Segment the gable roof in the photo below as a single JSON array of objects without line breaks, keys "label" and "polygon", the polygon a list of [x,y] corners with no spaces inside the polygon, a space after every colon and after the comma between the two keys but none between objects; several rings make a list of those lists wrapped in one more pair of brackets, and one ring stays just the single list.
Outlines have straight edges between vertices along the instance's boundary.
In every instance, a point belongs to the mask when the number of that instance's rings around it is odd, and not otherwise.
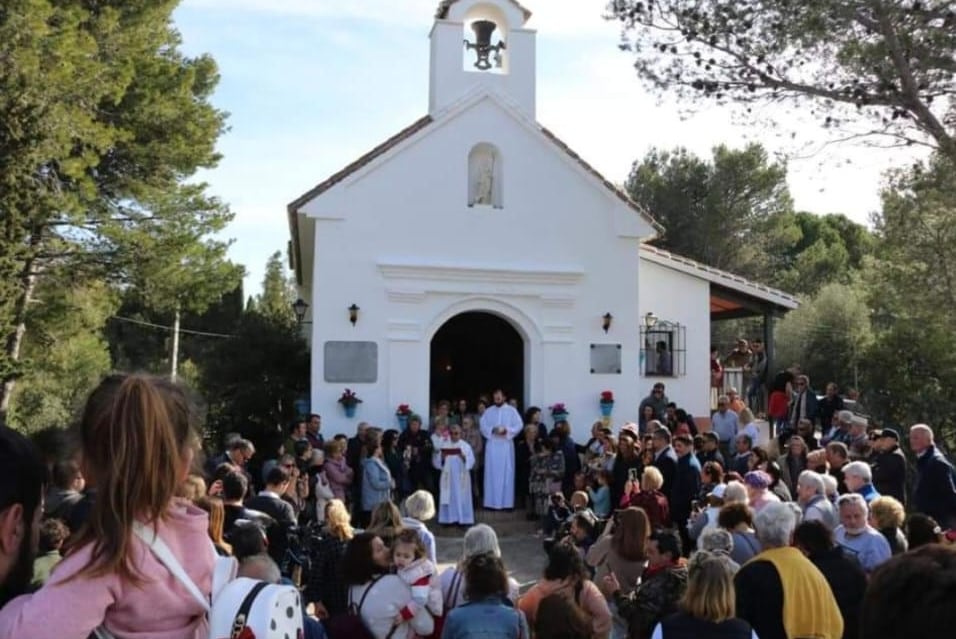
[{"label": "gable roof", "polygon": [[[446,19],[451,6],[459,0],[441,0],[436,11],[435,18],[438,19]],[[530,19],[532,12],[528,9],[520,4],[517,0],[509,0],[514,6],[523,12],[526,20]]]},{"label": "gable roof", "polygon": [[[800,304],[799,300],[793,295],[757,282],[752,281],[730,272],[718,269],[645,243],[641,243],[641,258],[698,278],[707,281],[712,285],[741,297],[757,300],[779,311],[795,310]],[[712,308],[712,313],[724,310],[733,310],[729,308]]]},{"label": "gable roof", "polygon": [[[290,216],[295,215],[298,209],[359,170],[385,154],[404,141],[412,137],[435,121],[431,116],[426,115],[391,137],[311,189],[289,204],[287,209]],[[636,212],[658,233],[663,233],[664,229],[643,207],[636,202],[622,189],[606,178],[548,129],[534,123],[535,128],[599,182],[623,203]]]},{"label": "gable roof", "polygon": [[289,212],[294,213],[301,207],[363,167],[367,165],[380,156],[385,154],[391,149],[429,125],[433,120],[430,115],[426,115],[392,136],[308,191],[288,205]]}]

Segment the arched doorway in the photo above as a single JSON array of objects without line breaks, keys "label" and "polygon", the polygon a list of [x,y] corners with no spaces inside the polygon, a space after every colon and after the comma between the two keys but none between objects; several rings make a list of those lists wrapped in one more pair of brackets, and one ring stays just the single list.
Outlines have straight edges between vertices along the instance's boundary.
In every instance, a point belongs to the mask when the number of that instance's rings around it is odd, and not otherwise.
[{"label": "arched doorway", "polygon": [[508,396],[524,401],[525,347],[523,337],[508,321],[493,313],[472,311],[462,313],[451,318],[436,332],[431,342],[430,377],[430,396],[432,405],[443,398],[452,401],[465,397],[473,408],[480,394],[489,395],[496,387],[501,387]]}]

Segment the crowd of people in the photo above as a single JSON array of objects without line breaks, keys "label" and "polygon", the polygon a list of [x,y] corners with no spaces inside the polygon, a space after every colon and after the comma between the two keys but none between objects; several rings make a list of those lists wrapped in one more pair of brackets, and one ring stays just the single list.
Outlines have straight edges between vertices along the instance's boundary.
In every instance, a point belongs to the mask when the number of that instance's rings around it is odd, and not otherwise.
[{"label": "crowd of people", "polygon": [[[906,434],[916,461],[911,473],[896,429],[873,429],[850,410],[834,409],[828,423],[807,413],[809,380],[797,374],[788,385],[791,408],[771,438],[763,436],[744,398],[718,395],[715,414],[700,423],[668,399],[660,383],[639,406],[639,420],[616,429],[599,420],[586,443],[577,445],[564,418],[548,429],[536,407],[519,414],[499,390],[471,414],[466,403],[439,403],[427,422],[413,415],[402,433],[361,424],[354,436],[324,439],[318,414],[256,443],[228,435],[221,453],[200,464],[200,441],[193,404],[177,384],[143,375],[110,376],[93,392],[69,440],[31,440],[0,426],[0,638],[197,638],[209,636],[209,615],[200,598],[212,599],[216,554],[238,560],[240,576],[294,586],[302,593],[304,637],[567,639],[718,637],[883,639],[944,632],[956,619],[946,603],[956,592],[956,474],[926,425],[913,425]],[[538,523],[548,559],[542,577],[523,593],[508,573],[493,528],[473,521],[477,507],[523,510]],[[431,520],[466,528],[460,561],[439,573]],[[198,600],[136,532],[145,526],[163,540],[201,594]]]}]

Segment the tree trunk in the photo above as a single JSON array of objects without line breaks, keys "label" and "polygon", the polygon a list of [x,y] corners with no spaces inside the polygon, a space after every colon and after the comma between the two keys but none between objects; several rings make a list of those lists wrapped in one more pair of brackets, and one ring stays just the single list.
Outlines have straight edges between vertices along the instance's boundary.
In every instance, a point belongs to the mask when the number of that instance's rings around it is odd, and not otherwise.
[{"label": "tree trunk", "polygon": [[[14,329],[7,338],[5,346],[5,353],[11,361],[18,362],[27,328],[26,323],[28,306],[32,300],[37,282],[37,273],[35,269],[35,260],[31,257],[26,260],[19,279],[20,287],[20,293],[15,303],[14,310]],[[8,411],[12,394],[16,384],[16,374],[12,373],[3,380],[0,390],[0,416],[4,416]],[[31,244],[35,247],[39,242],[39,238],[35,235],[31,240]]]}]

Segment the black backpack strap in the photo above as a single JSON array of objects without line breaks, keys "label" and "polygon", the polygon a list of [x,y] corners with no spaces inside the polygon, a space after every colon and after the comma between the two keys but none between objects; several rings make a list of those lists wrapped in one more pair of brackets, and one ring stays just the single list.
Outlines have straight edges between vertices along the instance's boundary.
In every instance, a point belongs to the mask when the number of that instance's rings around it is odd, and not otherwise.
[{"label": "black backpack strap", "polygon": [[238,639],[242,632],[246,627],[250,611],[254,601],[260,592],[269,585],[267,582],[258,582],[250,591],[243,600],[235,617],[231,634],[231,639]]}]

